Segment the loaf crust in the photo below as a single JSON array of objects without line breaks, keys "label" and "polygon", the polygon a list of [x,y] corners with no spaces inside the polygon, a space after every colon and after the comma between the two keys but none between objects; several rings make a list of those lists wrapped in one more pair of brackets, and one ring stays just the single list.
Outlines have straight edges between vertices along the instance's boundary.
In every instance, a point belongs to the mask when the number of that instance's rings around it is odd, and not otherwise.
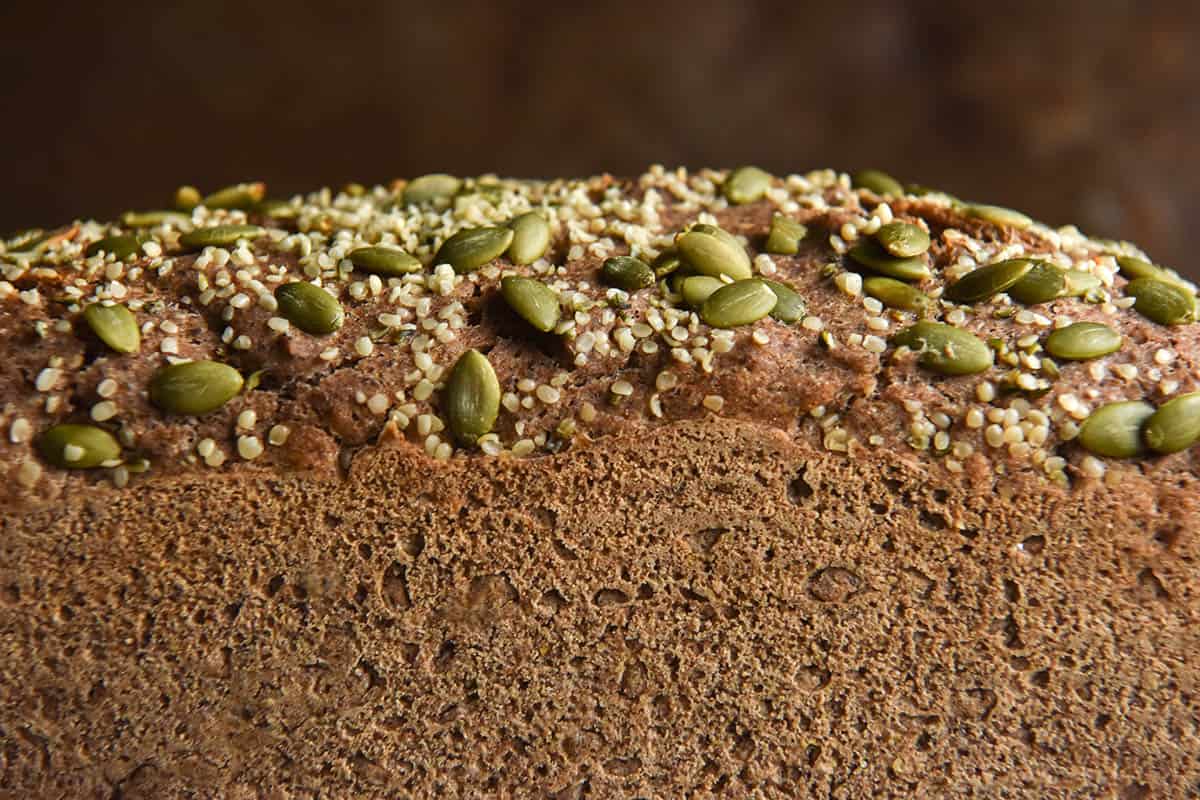
[{"label": "loaf crust", "polygon": [[[3,306],[4,510],[0,518],[0,789],[22,797],[912,796],[1185,797],[1200,791],[1197,601],[1198,448],[1159,458],[1095,459],[1069,440],[1068,393],[1087,404],[1196,391],[1200,354],[1194,325],[1163,328],[1114,303],[1059,299],[1038,314],[1107,321],[1127,338],[1122,351],[1097,362],[1061,365],[1061,379],[1016,410],[1045,410],[1048,434],[1037,447],[992,446],[966,414],[1014,407],[1009,398],[983,400],[985,376],[934,378],[913,359],[861,346],[881,317],[893,332],[916,317],[873,311],[837,277],[844,224],[862,228],[885,201],[831,173],[792,177],[761,202],[727,208],[714,189],[724,175],[658,172],[625,183],[602,177],[575,184],[586,197],[643,203],[649,190],[663,195],[644,249],[706,212],[758,252],[772,213],[788,213],[811,228],[799,255],[773,257],[771,267],[803,296],[819,327],[766,320],[736,332],[711,373],[663,348],[578,360],[578,338],[539,339],[495,301],[503,261],[430,296],[435,309],[459,300],[465,325],[427,351],[445,365],[467,347],[485,348],[505,391],[536,400],[499,416],[496,454],[429,443],[439,395],[415,401],[411,339],[377,342],[369,357],[348,355],[384,309],[380,297],[352,298],[351,278],[335,281],[348,321],[333,337],[270,336],[271,310],[255,306],[233,316],[247,349],[221,342],[221,307],[198,304],[194,256],[179,256],[164,276],[127,281],[129,296],[144,299],[143,351],[130,357],[104,353],[74,327],[78,311],[44,302],[83,257],[69,249],[111,229],[86,223],[55,264],[8,268]],[[1095,271],[1121,299],[1111,254],[1137,250],[1039,226],[1018,230],[973,219],[939,196],[891,199],[886,213],[923,223],[934,233],[932,294],[966,251],[993,256],[1013,246]],[[12,433],[87,417],[103,380],[115,380],[122,440],[151,463],[147,473],[60,470],[38,459],[34,439]],[[162,414],[144,395],[169,337],[178,356],[229,360],[245,373],[266,370],[259,387],[198,419]],[[605,250],[572,252],[580,233],[554,211],[558,280],[594,283]],[[1050,326],[978,312],[963,323],[982,336],[1015,340]],[[300,230],[357,203],[319,195],[298,201]],[[509,207],[489,206],[498,219],[553,193],[554,185],[512,184]],[[259,242],[259,262],[301,273],[305,256]],[[516,386],[521,379],[560,390],[554,404]],[[652,289],[630,298],[631,314],[650,314]],[[197,449],[205,438],[229,456],[213,465]],[[428,263],[441,232],[413,247]],[[237,447],[250,434],[263,443],[261,456]],[[113,281],[103,263],[85,292]],[[392,395],[385,414],[368,403],[380,391]],[[268,443],[275,424],[290,430],[280,445]],[[614,380],[633,390],[615,405]]]}]

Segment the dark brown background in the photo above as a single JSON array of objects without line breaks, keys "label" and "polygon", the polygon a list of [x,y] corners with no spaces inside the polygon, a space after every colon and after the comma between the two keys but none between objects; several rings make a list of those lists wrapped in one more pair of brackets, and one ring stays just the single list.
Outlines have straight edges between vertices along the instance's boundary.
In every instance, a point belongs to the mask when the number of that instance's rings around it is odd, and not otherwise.
[{"label": "dark brown background", "polygon": [[1198,274],[1191,250],[1200,201],[1200,3],[1144,3],[1107,0],[1023,3],[944,2],[543,4],[367,3],[214,2],[6,3],[0,13],[1,138],[7,175],[0,201],[0,230],[162,204],[177,183],[192,182],[207,190],[240,179],[264,178],[275,195],[348,180],[373,181],[436,170],[530,176],[639,171],[649,163],[726,166],[749,161],[783,173],[828,165],[846,169],[873,166],[965,196],[1014,206],[1054,224],[1077,220],[1089,233],[1139,240],[1161,261]]}]

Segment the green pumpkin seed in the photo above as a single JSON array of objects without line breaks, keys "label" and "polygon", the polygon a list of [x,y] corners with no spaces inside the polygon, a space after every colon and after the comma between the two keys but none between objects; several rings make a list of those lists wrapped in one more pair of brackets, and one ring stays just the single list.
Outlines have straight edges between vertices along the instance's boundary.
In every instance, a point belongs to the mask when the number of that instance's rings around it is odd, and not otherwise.
[{"label": "green pumpkin seed", "polygon": [[655,259],[652,266],[656,279],[660,279],[669,275],[677,271],[683,263],[682,259],[677,251],[673,248],[668,248],[659,254]]},{"label": "green pumpkin seed", "polygon": [[890,255],[900,258],[909,258],[923,254],[929,249],[931,242],[929,234],[919,226],[912,224],[898,221],[881,226],[874,236],[876,240]]},{"label": "green pumpkin seed", "polygon": [[1128,283],[1125,288],[1126,295],[1136,297],[1134,308],[1145,317],[1161,325],[1174,325],[1195,321],[1197,312],[1195,297],[1182,287],[1174,283],[1154,278],[1138,278]]},{"label": "green pumpkin seed", "polygon": [[730,328],[751,324],[770,314],[778,303],[778,298],[774,291],[763,280],[751,278],[726,285],[713,292],[704,302],[699,315],[708,325],[719,328]]},{"label": "green pumpkin seed", "polygon": [[306,281],[298,281],[281,285],[274,292],[280,314],[290,322],[304,332],[315,335],[324,335],[334,332],[342,326],[344,319],[343,308],[337,299],[324,289]]},{"label": "green pumpkin seed", "polygon": [[422,176],[415,178],[406,185],[403,192],[403,202],[407,205],[415,205],[431,203],[437,204],[446,203],[462,188],[462,181],[455,176],[439,173]]},{"label": "green pumpkin seed", "polygon": [[90,469],[120,460],[121,448],[116,438],[106,430],[91,425],[69,424],[59,424],[48,429],[38,438],[38,449],[44,459],[57,467],[69,469]]},{"label": "green pumpkin seed", "polygon": [[1053,300],[1063,295],[1066,290],[1066,275],[1064,271],[1049,263],[1042,261],[1035,261],[1031,269],[1006,291],[1013,300],[1026,305],[1035,305]]},{"label": "green pumpkin seed", "polygon": [[267,216],[278,219],[293,219],[299,215],[299,208],[287,200],[268,199],[256,204],[253,208],[253,212],[260,215]]},{"label": "green pumpkin seed", "polygon": [[706,275],[684,276],[678,283],[678,293],[682,296],[685,303],[692,309],[699,310],[707,299],[716,291],[728,285],[718,278]]},{"label": "green pumpkin seed", "polygon": [[900,280],[915,282],[929,278],[932,273],[922,257],[900,258],[893,257],[876,242],[872,240],[862,240],[848,251],[850,258],[859,264],[867,267],[882,275]]},{"label": "green pumpkin seed", "polygon": [[133,314],[125,305],[105,305],[101,303],[92,303],[83,310],[83,318],[97,337],[113,350],[120,353],[136,353],[140,348],[141,339],[139,327]]},{"label": "green pumpkin seed", "polygon": [[141,228],[156,227],[162,225],[186,226],[191,224],[191,215],[175,211],[157,210],[140,212],[125,212],[121,219],[123,226],[130,228]]},{"label": "green pumpkin seed", "polygon": [[898,197],[903,196],[904,190],[902,186],[896,179],[884,172],[872,169],[857,171],[851,177],[852,187],[856,189],[865,189],[882,196],[889,195]]},{"label": "green pumpkin seed", "polygon": [[1122,336],[1108,325],[1092,322],[1077,322],[1052,332],[1045,341],[1045,349],[1051,355],[1057,358],[1069,360],[1087,360],[1110,354],[1119,350],[1123,342]]},{"label": "green pumpkin seed", "polygon": [[205,228],[201,228],[182,234],[179,239],[180,245],[188,249],[195,250],[207,247],[220,247],[224,248],[233,246],[242,240],[251,240],[262,236],[265,232],[263,228],[254,225],[238,224],[224,224]]},{"label": "green pumpkin seed", "polygon": [[193,361],[169,365],[159,370],[151,380],[149,393],[151,402],[160,409],[172,413],[188,415],[201,415],[217,409],[240,392],[243,385],[243,379],[239,372],[229,365],[212,361]]},{"label": "green pumpkin seed", "polygon": [[367,190],[363,184],[355,182],[350,182],[343,185],[342,192],[351,197],[357,198],[364,196]]},{"label": "green pumpkin seed", "polygon": [[945,299],[958,303],[972,303],[985,300],[1010,288],[1029,273],[1035,262],[1028,259],[1017,258],[997,262],[978,268],[962,277],[955,283],[947,287],[944,292]]},{"label": "green pumpkin seed", "polygon": [[1130,458],[1142,452],[1142,427],[1155,412],[1153,405],[1143,401],[1126,401],[1108,404],[1093,412],[1081,425],[1078,436],[1079,443],[1087,450],[1096,455],[1117,458]]},{"label": "green pumpkin seed", "polygon": [[91,257],[100,253],[112,254],[117,261],[124,261],[135,255],[141,255],[141,246],[144,240],[141,236],[131,235],[117,235],[103,238],[88,245],[84,252],[86,257]]},{"label": "green pumpkin seed", "polygon": [[1131,280],[1142,278],[1152,278],[1177,285],[1193,295],[1194,291],[1177,272],[1168,268],[1152,264],[1144,260],[1128,256],[1117,256],[1116,260],[1122,275]]},{"label": "green pumpkin seed", "polygon": [[895,279],[881,276],[869,276],[863,279],[863,290],[865,294],[878,300],[889,308],[917,312],[923,312],[929,305],[930,299],[925,293],[906,283]]},{"label": "green pumpkin seed", "polygon": [[242,183],[223,188],[204,197],[200,203],[209,209],[230,209],[245,210],[249,209],[264,199],[266,187],[264,183],[258,182]]},{"label": "green pumpkin seed", "polygon": [[46,232],[42,229],[28,229],[12,235],[5,243],[5,252],[16,253],[22,252],[31,249],[46,239]]},{"label": "green pumpkin seed", "polygon": [[765,246],[765,251],[772,254],[793,255],[799,251],[799,244],[807,234],[806,226],[795,220],[780,214],[774,214]]},{"label": "green pumpkin seed", "polygon": [[486,357],[476,350],[468,350],[458,360],[452,370],[444,390],[444,411],[450,430],[457,440],[466,445],[473,445],[480,437],[492,430],[499,412],[501,392],[495,371]]},{"label": "green pumpkin seed", "polygon": [[468,273],[481,267],[504,254],[514,238],[514,232],[511,228],[498,226],[467,229],[462,230],[448,238],[439,248],[434,259],[434,265],[449,263],[457,274]]},{"label": "green pumpkin seed", "polygon": [[188,185],[182,185],[175,192],[172,205],[176,209],[180,211],[189,212],[203,202],[203,197],[196,187]]},{"label": "green pumpkin seed", "polygon": [[697,224],[676,236],[675,243],[681,255],[690,267],[698,273],[715,277],[726,275],[737,281],[750,278],[752,274],[750,258],[740,243],[729,233],[715,226]]},{"label": "green pumpkin seed", "polygon": [[904,346],[919,354],[918,362],[923,367],[943,375],[952,376],[975,374],[989,369],[994,364],[994,353],[987,343],[968,331],[945,324],[928,321],[920,321],[898,333],[892,339],[893,346]]},{"label": "green pumpkin seed", "polygon": [[551,239],[551,230],[546,218],[537,212],[528,212],[515,218],[508,223],[514,233],[508,252],[509,259],[515,264],[523,265],[532,263],[542,257],[548,250]]},{"label": "green pumpkin seed", "polygon": [[735,206],[754,202],[762,198],[770,187],[773,176],[760,168],[752,166],[744,166],[736,169],[731,172],[722,186],[722,191],[726,199]]},{"label": "green pumpkin seed", "polygon": [[633,292],[653,285],[655,281],[655,275],[651,267],[638,258],[629,256],[615,256],[605,260],[602,267],[601,276],[605,283],[628,292]]},{"label": "green pumpkin seed", "polygon": [[404,251],[393,247],[379,245],[358,248],[350,252],[348,257],[355,267],[366,272],[388,277],[399,276],[420,271],[423,267],[418,259]]},{"label": "green pumpkin seed", "polygon": [[1200,441],[1200,392],[1193,392],[1175,398],[1163,404],[1147,421],[1143,432],[1146,444],[1157,453],[1168,454],[1185,450]]},{"label": "green pumpkin seed", "polygon": [[792,324],[798,322],[804,318],[806,311],[806,306],[802,297],[789,286],[773,280],[763,279],[764,283],[771,288],[777,298],[777,303],[770,313],[771,318],[787,324]]},{"label": "green pumpkin seed", "polygon": [[1033,220],[1023,213],[1007,208],[999,206],[982,204],[970,204],[964,207],[964,213],[969,217],[975,218],[998,226],[1022,229],[1033,224]]},{"label": "green pumpkin seed", "polygon": [[528,277],[507,276],[501,280],[501,293],[510,308],[536,329],[546,333],[552,331],[560,320],[560,308],[559,297],[555,291],[540,281]]},{"label": "green pumpkin seed", "polygon": [[1065,285],[1063,291],[1063,296],[1070,297],[1079,297],[1101,288],[1102,282],[1099,278],[1086,271],[1070,269],[1064,273]]}]

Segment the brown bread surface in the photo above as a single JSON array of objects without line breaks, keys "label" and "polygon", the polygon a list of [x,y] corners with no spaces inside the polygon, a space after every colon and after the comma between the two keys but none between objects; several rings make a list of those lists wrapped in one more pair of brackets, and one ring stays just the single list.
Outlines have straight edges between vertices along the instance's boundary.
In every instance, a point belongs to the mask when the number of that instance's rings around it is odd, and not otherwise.
[{"label": "brown bread surface", "polygon": [[[845,345],[863,321],[821,266],[837,259],[828,237],[878,199],[830,185],[841,206],[797,213],[817,234],[777,268],[844,345],[830,352],[812,329],[764,320],[765,344],[743,332],[712,374],[681,368],[666,352],[573,366],[560,403],[502,414],[496,428],[507,446],[523,432],[555,430],[563,408],[595,403],[596,419],[520,458],[461,450],[437,459],[414,430],[360,409],[353,392],[411,371],[412,353],[379,345],[370,362],[321,364],[303,335],[227,352],[190,304],[178,303],[180,351],[194,359],[222,353],[244,370],[268,368],[261,387],[198,419],[164,416],[145,401],[144,381],[162,361],[156,330],[138,355],[69,360],[74,340],[29,336],[30,309],[0,295],[7,341],[1,466],[9,475],[0,526],[0,796],[129,798],[508,797],[1189,797],[1200,793],[1200,563],[1200,447],[1165,457],[1105,461],[1101,473],[1062,431],[1061,407],[1045,449],[1066,462],[1061,481],[1019,447],[990,447],[964,420],[981,379],[932,377],[911,361]],[[1128,338],[1119,358],[1142,367],[1137,381],[1093,380],[1087,364],[1066,364],[1044,407],[1071,390],[1091,403],[1198,387],[1197,326],[1155,327],[1130,311],[1064,298],[1045,314],[1105,319]],[[66,472],[44,463],[29,482],[32,446],[10,434],[18,413],[39,429],[87,411],[102,375],[121,375],[122,417],[153,466],[114,487],[104,471]],[[521,375],[548,384],[564,357],[494,308],[495,275],[459,285],[473,312],[456,348],[485,347],[507,392]],[[933,230],[936,273],[954,256],[946,230],[1053,251],[1034,235],[980,225],[939,204],[909,197],[891,205]],[[963,449],[917,447],[908,428],[915,398],[930,417],[943,408]],[[260,434],[284,420],[292,435],[257,458],[237,459],[238,416],[254,409]],[[772,210],[765,202],[714,213],[757,252]],[[32,385],[51,354],[66,354],[64,405],[49,413]],[[1010,318],[980,315],[967,321],[980,334],[1016,338]],[[205,436],[231,451],[230,461],[207,467],[192,454]],[[664,368],[680,375],[661,395],[661,416],[646,404]],[[361,334],[368,311],[348,308],[344,343]],[[596,274],[601,258],[568,259],[571,279]],[[616,375],[635,384],[626,405],[607,402]],[[174,277],[144,291],[160,300],[185,293]],[[695,207],[663,212],[667,229],[694,219]],[[700,401],[719,393],[720,414]]]}]

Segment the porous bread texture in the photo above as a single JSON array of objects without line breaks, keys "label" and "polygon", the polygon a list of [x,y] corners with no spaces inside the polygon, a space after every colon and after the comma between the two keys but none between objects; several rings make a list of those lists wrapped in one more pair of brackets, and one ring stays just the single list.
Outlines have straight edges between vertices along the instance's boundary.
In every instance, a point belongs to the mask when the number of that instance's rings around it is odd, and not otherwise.
[{"label": "porous bread texture", "polygon": [[1000,502],[992,484],[965,485],[893,452],[854,460],[834,457],[760,425],[709,420],[611,439],[547,459],[434,463],[406,443],[360,453],[345,480],[320,481],[292,476],[184,477],[133,493],[109,489],[86,501],[3,521],[1,784],[25,797],[469,797],[894,796],[1183,797],[1200,787],[1197,687],[1198,486],[1194,478],[1131,477],[1119,493],[1096,481],[1068,491],[1032,479],[1017,487],[1022,502]]}]

